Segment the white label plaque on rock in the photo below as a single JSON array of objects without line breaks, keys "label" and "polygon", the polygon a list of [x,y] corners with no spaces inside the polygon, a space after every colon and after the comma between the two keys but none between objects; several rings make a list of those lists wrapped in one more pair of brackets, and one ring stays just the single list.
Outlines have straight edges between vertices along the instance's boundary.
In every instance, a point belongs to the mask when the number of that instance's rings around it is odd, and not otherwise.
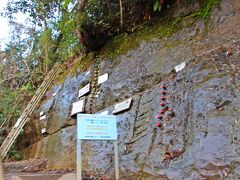
[{"label": "white label plaque on rock", "polygon": [[43,134],[47,132],[46,129],[47,128],[43,128],[42,130],[41,128],[41,133]]},{"label": "white label plaque on rock", "polygon": [[86,94],[90,92],[90,84],[87,84],[87,85],[80,89],[78,95],[79,98]]},{"label": "white label plaque on rock", "polygon": [[87,71],[85,74],[85,76],[88,76],[90,73],[90,71]]},{"label": "white label plaque on rock", "polygon": [[133,98],[131,98],[127,100],[122,102],[115,105],[113,112],[113,114],[116,114],[129,109],[131,105],[132,99]]},{"label": "white label plaque on rock", "polygon": [[185,61],[180,64],[176,66],[175,67],[175,71],[178,72],[185,68],[186,66],[186,62]]},{"label": "white label plaque on rock", "polygon": [[44,115],[44,111],[41,111],[40,113],[40,117]]},{"label": "white label plaque on rock", "polygon": [[78,101],[73,103],[72,105],[72,109],[70,117],[71,116],[76,115],[78,113],[84,112],[85,99],[82,99]]},{"label": "white label plaque on rock", "polygon": [[42,116],[41,115],[40,120],[45,120],[46,119],[46,115]]},{"label": "white label plaque on rock", "polygon": [[57,94],[58,93],[53,93],[52,97],[53,96],[54,98]]},{"label": "white label plaque on rock", "polygon": [[102,115],[108,115],[108,111],[104,111],[98,114]]},{"label": "white label plaque on rock", "polygon": [[108,80],[108,73],[106,73],[103,75],[98,77],[98,85],[99,85]]},{"label": "white label plaque on rock", "polygon": [[22,120],[22,119],[19,118],[16,123],[15,122],[14,128],[17,128]]}]

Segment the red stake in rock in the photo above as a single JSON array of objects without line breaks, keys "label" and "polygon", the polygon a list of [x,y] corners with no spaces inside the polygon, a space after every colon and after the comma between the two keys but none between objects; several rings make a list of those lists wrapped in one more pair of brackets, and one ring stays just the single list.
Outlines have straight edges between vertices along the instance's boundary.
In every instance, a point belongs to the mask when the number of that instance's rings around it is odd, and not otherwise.
[{"label": "red stake in rock", "polygon": [[160,100],[165,101],[166,98],[162,96],[161,95]]},{"label": "red stake in rock", "polygon": [[164,91],[160,93],[163,95],[165,95],[169,93]]},{"label": "red stake in rock", "polygon": [[161,101],[160,106],[165,106],[165,104],[166,103],[162,102]]},{"label": "red stake in rock", "polygon": [[162,124],[161,123],[157,123],[156,126],[160,128],[161,126],[162,128]]},{"label": "red stake in rock", "polygon": [[164,114],[165,112],[165,110],[160,110],[159,113]]},{"label": "red stake in rock", "polygon": [[167,86],[166,85],[162,85],[161,88],[163,89],[167,89]]},{"label": "red stake in rock", "polygon": [[163,116],[157,116],[157,119],[163,119]]}]

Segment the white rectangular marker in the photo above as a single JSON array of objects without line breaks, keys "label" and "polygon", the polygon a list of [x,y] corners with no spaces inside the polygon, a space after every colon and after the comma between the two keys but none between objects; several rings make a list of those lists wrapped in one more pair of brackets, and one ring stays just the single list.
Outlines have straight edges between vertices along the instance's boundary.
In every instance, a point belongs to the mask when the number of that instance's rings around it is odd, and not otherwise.
[{"label": "white rectangular marker", "polygon": [[180,64],[176,66],[175,67],[175,71],[178,72],[185,68],[186,66],[186,62],[185,61]]},{"label": "white rectangular marker", "polygon": [[108,73],[105,73],[105,74],[98,77],[98,85],[99,85],[108,80]]},{"label": "white rectangular marker", "polygon": [[104,111],[98,114],[102,115],[108,115],[108,111]]},{"label": "white rectangular marker", "polygon": [[45,120],[46,119],[46,115],[44,115],[40,117],[40,120]]},{"label": "white rectangular marker", "polygon": [[19,118],[16,123],[15,122],[14,128],[17,128],[22,120],[22,119]]},{"label": "white rectangular marker", "polygon": [[113,111],[113,114],[116,114],[129,109],[131,105],[132,99],[133,98],[129,99],[120,103],[116,104]]},{"label": "white rectangular marker", "polygon": [[53,96],[54,98],[57,94],[58,93],[53,93],[52,97]]},{"label": "white rectangular marker", "polygon": [[85,75],[86,76],[88,76],[90,73],[90,71],[87,71]]},{"label": "white rectangular marker", "polygon": [[42,130],[41,128],[41,133],[43,134],[47,132],[46,129],[47,128],[43,128]]},{"label": "white rectangular marker", "polygon": [[44,111],[41,111],[40,113],[40,117],[44,115]]},{"label": "white rectangular marker", "polygon": [[90,83],[88,84],[79,90],[78,96],[79,98],[90,92]]},{"label": "white rectangular marker", "polygon": [[70,117],[71,116],[72,116],[78,113],[84,112],[85,100],[86,99],[82,99],[78,101],[73,103],[72,105],[72,109]]}]

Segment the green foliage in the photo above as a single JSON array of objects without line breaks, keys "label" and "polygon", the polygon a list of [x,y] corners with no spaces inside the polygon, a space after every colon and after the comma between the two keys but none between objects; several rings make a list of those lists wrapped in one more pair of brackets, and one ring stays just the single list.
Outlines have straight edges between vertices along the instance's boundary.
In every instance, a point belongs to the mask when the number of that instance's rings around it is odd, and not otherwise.
[{"label": "green foliage", "polygon": [[[139,31],[130,35],[126,34],[122,34],[119,36],[114,37],[112,40],[107,43],[103,51],[102,50],[102,55],[108,58],[112,59],[127,52],[131,49],[137,47],[142,40],[144,40],[148,41],[154,38],[158,38],[160,39],[164,37],[170,36],[174,33],[183,28],[183,24],[186,26],[192,25],[195,22],[196,18],[200,18],[206,21],[209,19],[211,12],[213,6],[219,5],[219,4],[221,0],[204,0],[202,7],[198,12],[193,13],[188,16],[184,17],[179,17],[164,24],[164,22],[158,23],[155,22],[155,24],[147,26],[143,26]],[[188,24],[185,23],[188,22]]]},{"label": "green foliage", "polygon": [[51,29],[45,29],[45,30],[42,34],[40,38],[39,45],[41,49],[41,56],[43,59],[43,66],[44,64],[47,72],[48,68],[51,64],[53,60],[53,53],[52,55],[53,48],[52,31]]},{"label": "green foliage", "polygon": [[28,14],[31,19],[32,23],[38,26],[42,27],[46,26],[46,22],[48,22],[55,18],[55,13],[58,12],[61,4],[61,0],[53,0],[49,1],[41,0],[33,0],[35,1],[29,0],[9,0],[8,3],[7,8],[5,12],[5,15],[10,19],[14,19],[14,15],[17,13],[21,12],[25,14]]},{"label": "green foliage", "polygon": [[34,94],[36,89],[29,83],[26,84],[16,90],[11,90],[11,89],[7,87],[3,88],[4,87],[0,88],[0,112],[0,122],[3,122],[10,114],[12,117],[11,119],[14,121],[19,117],[24,107]]},{"label": "green foliage", "polygon": [[10,114],[15,114],[15,109],[13,105],[15,101],[16,97],[16,92],[14,91],[12,91],[8,88],[1,88],[0,93],[0,97],[1,101],[0,106],[1,121],[2,121]]},{"label": "green foliage", "polygon": [[208,21],[211,14],[212,7],[214,6],[218,6],[220,4],[221,0],[204,0],[203,3],[203,5],[200,11],[197,12],[192,14],[191,17],[199,17],[205,20],[206,21]]},{"label": "green foliage", "polygon": [[161,11],[162,6],[160,0],[155,0],[155,2],[153,6],[153,10],[156,11]]},{"label": "green foliage", "polygon": [[127,52],[131,49],[137,47],[141,41],[146,40],[144,41],[148,41],[154,38],[156,38],[160,39],[164,37],[170,36],[174,33],[183,28],[182,27],[183,18],[179,17],[169,22],[163,23],[155,23],[154,25],[144,26],[143,25],[142,29],[130,35],[126,34],[123,34],[114,38],[106,44],[104,51],[102,54],[107,58],[113,59],[120,55],[121,55]]},{"label": "green foliage", "polygon": [[81,48],[83,48],[80,44],[79,46],[79,42],[75,34],[76,22],[76,14],[72,11],[70,12],[65,12],[65,13],[56,25],[56,29],[57,29],[61,37],[58,42],[55,42],[58,44],[55,44],[57,50],[55,52],[57,56],[57,58],[61,60],[65,60],[73,56],[83,49]]},{"label": "green foliage", "polygon": [[68,5],[73,1],[71,0],[63,0],[63,4],[62,2],[63,5],[62,5],[64,9],[67,9]]},{"label": "green foliage", "polygon": [[15,160],[19,161],[17,160],[21,160],[21,157],[19,151],[17,151],[14,147],[10,149],[10,152],[9,150],[6,156],[7,159]]},{"label": "green foliage", "polygon": [[36,90],[36,88],[32,86],[33,85],[29,82],[25,84],[17,91],[17,96],[24,95],[24,94],[28,94],[28,96],[33,96]]}]

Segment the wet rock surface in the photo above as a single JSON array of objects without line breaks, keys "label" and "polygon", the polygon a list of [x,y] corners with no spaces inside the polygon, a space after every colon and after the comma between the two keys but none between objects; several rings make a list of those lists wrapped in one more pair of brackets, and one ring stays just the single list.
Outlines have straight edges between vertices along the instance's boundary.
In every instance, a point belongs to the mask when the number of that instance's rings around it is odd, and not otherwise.
[{"label": "wet rock surface", "polygon": [[[115,103],[120,102],[130,97],[134,99],[130,110],[117,115],[118,137],[121,179],[235,179],[240,178],[240,97],[240,26],[239,22],[240,16],[240,5],[236,0],[222,1],[222,10],[215,9],[212,18],[212,29],[208,32],[204,32],[204,23],[199,21],[193,26],[185,29],[164,40],[153,40],[149,42],[142,42],[139,48],[132,50],[126,55],[119,57],[113,61],[102,60],[100,67],[100,74],[109,73],[109,80],[99,86],[100,96],[95,98],[94,111],[99,112],[108,110],[110,115],[113,110]],[[47,165],[49,169],[76,168],[76,133],[75,120],[69,117],[72,102],[76,101],[78,90],[86,84],[90,79],[85,76],[86,71],[66,78],[63,84],[55,86],[48,93],[35,115],[37,117],[40,111],[45,110],[48,116],[47,127],[48,136],[44,137],[39,136],[39,141],[22,151],[23,158],[44,158],[48,160]],[[114,154],[112,142],[100,141],[86,141],[82,142],[83,169],[89,174],[95,174],[99,177],[106,176],[114,177]],[[160,107],[161,85],[166,84],[169,98],[169,107],[173,109],[174,115],[165,117],[161,120],[162,127],[155,126],[159,121],[156,117]],[[185,60],[188,64],[183,70],[177,73],[172,72],[173,67]],[[173,157],[168,161],[164,161],[167,155]],[[57,92],[57,96],[52,97],[53,92]],[[180,152],[175,156],[171,156],[174,152]],[[39,121],[36,117],[32,122]],[[90,105],[87,100],[86,106]]]}]

